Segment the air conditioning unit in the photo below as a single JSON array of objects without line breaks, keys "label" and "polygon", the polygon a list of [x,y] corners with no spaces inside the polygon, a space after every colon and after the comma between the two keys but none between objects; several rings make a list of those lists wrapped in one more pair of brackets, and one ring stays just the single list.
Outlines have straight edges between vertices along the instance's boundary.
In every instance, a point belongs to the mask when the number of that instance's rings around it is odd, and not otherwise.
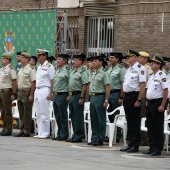
[{"label": "air conditioning unit", "polygon": [[58,8],[74,8],[79,7],[80,4],[78,3],[80,3],[79,0],[58,0]]}]

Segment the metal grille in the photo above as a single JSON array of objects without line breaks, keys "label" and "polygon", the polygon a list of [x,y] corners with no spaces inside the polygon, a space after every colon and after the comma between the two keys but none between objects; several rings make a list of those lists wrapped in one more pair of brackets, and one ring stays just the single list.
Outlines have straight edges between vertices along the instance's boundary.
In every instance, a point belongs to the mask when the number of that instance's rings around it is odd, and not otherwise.
[{"label": "metal grille", "polygon": [[114,18],[112,17],[102,17],[98,18],[89,18],[88,21],[88,27],[87,44],[87,55],[96,55],[100,53],[105,53],[103,54],[107,55],[115,49],[113,48],[114,42]]},{"label": "metal grille", "polygon": [[73,54],[77,54],[79,51],[79,24],[78,17],[67,17],[69,18],[58,17],[57,20],[57,28],[56,45],[56,53],[62,53]]}]

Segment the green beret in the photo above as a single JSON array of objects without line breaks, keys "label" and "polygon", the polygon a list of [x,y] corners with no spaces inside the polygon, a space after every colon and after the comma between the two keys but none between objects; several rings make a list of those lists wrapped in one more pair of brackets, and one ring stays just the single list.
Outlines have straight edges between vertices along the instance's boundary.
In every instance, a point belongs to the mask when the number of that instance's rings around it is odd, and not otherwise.
[{"label": "green beret", "polygon": [[5,53],[3,53],[2,56],[3,57],[7,59],[12,59],[12,55]]},{"label": "green beret", "polygon": [[22,52],[21,55],[27,58],[31,58],[31,54],[30,54],[26,52]]}]

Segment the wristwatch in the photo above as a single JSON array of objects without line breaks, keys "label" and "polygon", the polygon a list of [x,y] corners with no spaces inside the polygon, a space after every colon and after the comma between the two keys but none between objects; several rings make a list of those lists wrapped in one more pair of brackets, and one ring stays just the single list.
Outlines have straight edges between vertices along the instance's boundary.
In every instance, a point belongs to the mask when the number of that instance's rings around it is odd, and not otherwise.
[{"label": "wristwatch", "polygon": [[84,97],[80,97],[80,99],[84,99]]},{"label": "wristwatch", "polygon": [[142,101],[138,99],[137,101],[140,102]]},{"label": "wristwatch", "polygon": [[108,100],[105,100],[105,103],[108,103]]}]

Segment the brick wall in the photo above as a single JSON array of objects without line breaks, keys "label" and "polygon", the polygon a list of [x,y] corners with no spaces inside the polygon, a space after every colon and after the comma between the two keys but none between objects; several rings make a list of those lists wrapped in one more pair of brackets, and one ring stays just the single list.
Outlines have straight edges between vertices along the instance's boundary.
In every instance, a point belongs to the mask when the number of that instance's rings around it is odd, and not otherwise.
[{"label": "brick wall", "polygon": [[[127,48],[128,49],[133,49],[139,51],[143,50],[148,52],[152,55],[158,52],[165,56],[170,56],[170,16],[169,7],[170,3],[165,3],[167,4],[153,4],[150,6],[147,4],[138,5],[138,6],[134,5],[118,6],[116,7],[115,20],[115,28],[114,37],[115,35],[114,41],[115,39],[114,45],[115,51],[121,51],[125,52]],[[133,0],[119,0],[118,3],[119,4],[134,2]],[[165,12],[164,15],[164,22],[163,26],[164,28],[162,33],[162,13]],[[142,0],[142,2],[161,2],[163,1],[149,0],[151,1],[146,0],[144,1]],[[146,8],[148,10],[142,10]],[[137,2],[141,2],[140,0]]]},{"label": "brick wall", "polygon": [[55,9],[57,6],[57,0],[54,0],[54,4],[53,5],[53,0],[38,0],[40,1],[36,0],[1,0],[0,3],[0,11],[6,11],[4,10],[9,11],[11,9],[47,9],[47,5],[49,8],[53,6]]}]

